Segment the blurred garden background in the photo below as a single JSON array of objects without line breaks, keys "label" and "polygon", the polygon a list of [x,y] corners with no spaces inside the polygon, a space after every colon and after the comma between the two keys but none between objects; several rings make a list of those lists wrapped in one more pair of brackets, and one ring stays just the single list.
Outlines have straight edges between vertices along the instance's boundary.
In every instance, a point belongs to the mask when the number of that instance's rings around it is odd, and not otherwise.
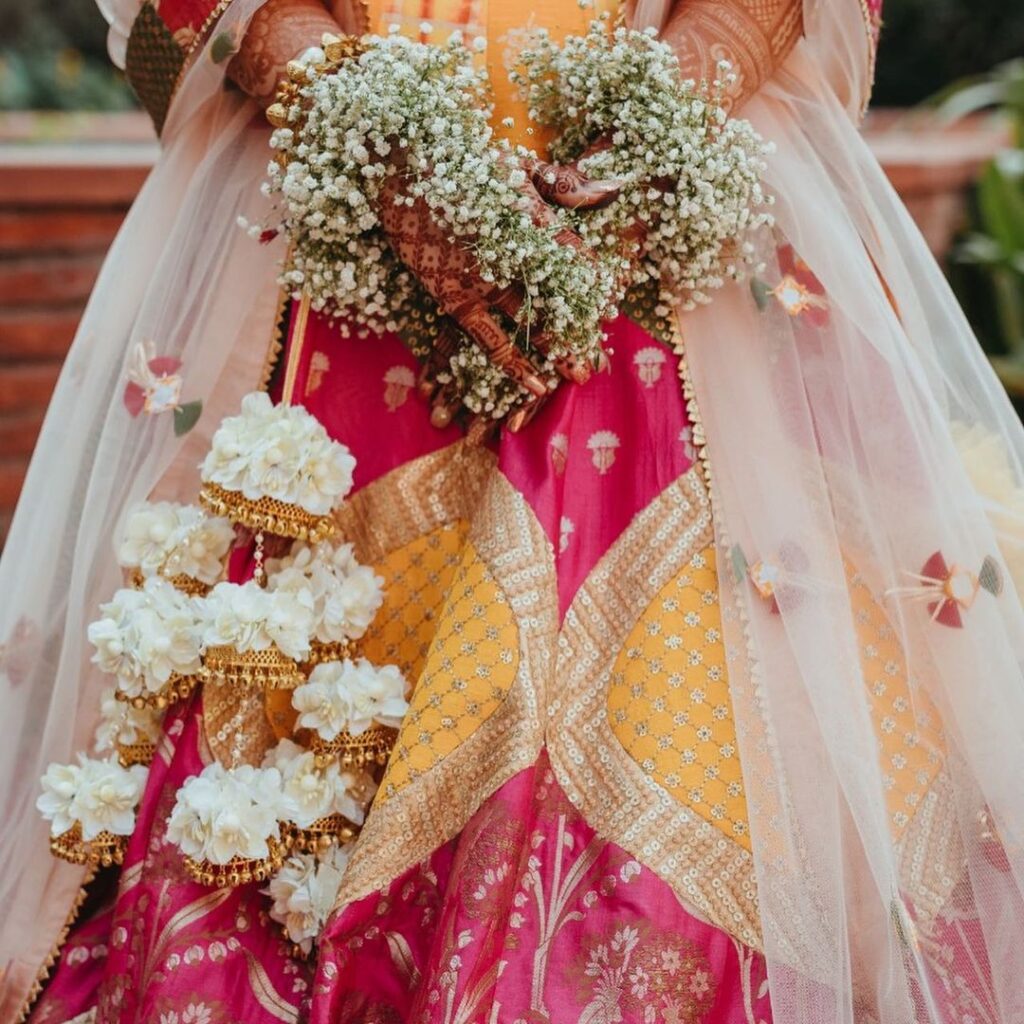
[{"label": "blurred garden background", "polygon": [[[93,0],[50,0],[45,4],[0,0],[0,253],[0,545],[4,536],[55,379],[105,252],[157,152],[152,131],[121,76],[107,61],[105,24]],[[981,341],[1017,402],[1024,410],[1024,3],[1013,0],[886,0],[875,97],[864,133],[952,281]]]}]

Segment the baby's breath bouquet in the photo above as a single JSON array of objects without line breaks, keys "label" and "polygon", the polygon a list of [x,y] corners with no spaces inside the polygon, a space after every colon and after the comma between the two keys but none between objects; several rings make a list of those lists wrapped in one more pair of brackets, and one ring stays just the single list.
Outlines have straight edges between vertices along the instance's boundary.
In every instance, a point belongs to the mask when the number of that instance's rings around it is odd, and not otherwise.
[{"label": "baby's breath bouquet", "polygon": [[[523,189],[528,179],[515,152],[492,136],[486,72],[473,66],[472,52],[457,32],[442,46],[413,42],[394,32],[386,37],[367,37],[362,54],[326,68],[308,59],[285,111],[285,123],[271,138],[279,160],[270,165],[269,192],[282,196],[282,226],[292,242],[282,281],[296,293],[305,292],[313,306],[373,331],[394,331],[423,345],[422,324],[439,322],[438,308],[396,256],[381,228],[381,202],[424,203],[451,238],[471,251],[482,281],[499,288],[520,287],[525,301],[507,325],[515,341],[550,379],[556,359],[598,362],[604,321],[614,316],[614,267],[558,241],[569,215],[554,210],[549,224],[536,224]],[[464,340],[451,358],[450,370],[471,410],[501,417],[525,394],[514,382],[475,372],[484,368]],[[541,323],[553,343],[542,356],[529,341]],[[382,189],[398,175],[404,185],[396,197],[383,198]]]},{"label": "baby's breath bouquet", "polygon": [[[572,226],[595,252],[618,252],[630,286],[655,285],[665,309],[681,304],[685,308],[710,301],[708,293],[729,279],[740,277],[754,256],[750,233],[771,220],[761,182],[769,147],[746,120],[728,116],[722,101],[731,79],[728,63],[719,64],[720,79],[698,83],[685,79],[674,51],[653,32],[610,27],[608,15],[593,20],[586,36],[570,36],[557,45],[543,29],[532,34],[510,74],[528,103],[532,120],[559,133],[551,149],[552,160],[566,162],[580,159],[580,169],[593,178],[616,179],[624,184],[617,198],[599,210],[579,212]],[[620,240],[637,238],[632,253]]]},{"label": "baby's breath bouquet", "polygon": [[[554,388],[561,363],[601,365],[602,324],[614,318],[625,291],[637,287],[659,295],[662,318],[675,306],[702,303],[727,279],[741,277],[754,252],[747,236],[770,219],[761,183],[767,147],[747,121],[728,118],[721,102],[729,79],[697,84],[684,78],[673,50],[650,33],[612,27],[607,17],[595,19],[588,33],[555,44],[543,30],[531,36],[509,72],[528,100],[531,120],[559,133],[551,154],[556,161],[577,161],[590,178],[622,182],[619,196],[598,210],[551,209],[545,218],[536,217],[524,167],[536,154],[494,139],[487,78],[457,32],[442,46],[413,42],[397,33],[363,39],[356,54],[337,60],[316,49],[290,68],[289,93],[278,106],[267,192],[279,198],[280,226],[291,242],[281,282],[319,309],[366,330],[397,332],[421,359],[434,353],[434,378],[474,413],[501,419],[532,396],[464,333],[449,330],[439,339],[444,311],[397,255],[382,224],[396,208],[424,206],[448,239],[470,251],[475,272],[497,291],[513,290],[524,298],[519,308],[499,314],[501,325],[549,388]],[[565,244],[566,228],[584,238],[585,248]],[[543,330],[544,350],[533,339]]]}]

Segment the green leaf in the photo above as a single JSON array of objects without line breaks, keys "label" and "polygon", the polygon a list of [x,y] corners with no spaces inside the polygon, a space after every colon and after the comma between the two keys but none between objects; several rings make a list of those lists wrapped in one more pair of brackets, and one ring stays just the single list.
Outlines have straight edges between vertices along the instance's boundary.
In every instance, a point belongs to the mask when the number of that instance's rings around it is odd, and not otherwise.
[{"label": "green leaf", "polygon": [[733,546],[730,552],[730,560],[732,564],[734,579],[737,583],[741,582],[746,576],[748,569],[748,563],[745,555],[741,547],[738,544]]},{"label": "green leaf", "polygon": [[202,400],[196,400],[180,406],[174,410],[174,430],[175,436],[180,437],[189,432],[196,425],[202,410]]},{"label": "green leaf", "polygon": [[955,258],[958,262],[976,264],[988,266],[1002,264],[1007,260],[1007,254],[998,242],[987,235],[978,233],[972,233],[962,240],[957,246],[954,253]]},{"label": "green leaf", "polygon": [[767,283],[760,279],[756,278],[752,278],[750,284],[751,292],[759,310],[763,312],[767,309],[772,293],[772,289]]},{"label": "green leaf", "polygon": [[979,210],[986,233],[992,236],[1008,254],[1024,250],[1024,192],[1019,183],[1003,174],[995,163],[990,163],[983,173],[978,186],[978,200]]},{"label": "green leaf", "polygon": [[210,53],[211,59],[215,64],[219,64],[234,55],[236,48],[234,39],[232,35],[226,32],[221,32],[212,39],[210,46]]}]

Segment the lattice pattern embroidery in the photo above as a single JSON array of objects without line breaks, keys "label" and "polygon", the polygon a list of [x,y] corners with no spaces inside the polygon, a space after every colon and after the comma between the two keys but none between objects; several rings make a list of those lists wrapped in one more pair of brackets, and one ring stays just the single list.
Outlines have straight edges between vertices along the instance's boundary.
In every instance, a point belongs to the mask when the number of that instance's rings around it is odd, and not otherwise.
[{"label": "lattice pattern embroidery", "polygon": [[673,796],[745,848],[750,849],[746,801],[743,790],[723,644],[714,548],[710,547],[693,555],[686,569],[664,586],[632,629],[615,661],[608,693],[608,715],[614,735],[643,771]]},{"label": "lattice pattern embroidery", "polygon": [[878,738],[883,776],[894,834],[898,837],[904,831],[943,765],[943,742],[937,711],[923,692],[909,680],[905,659],[896,635],[885,613],[860,575],[850,570],[848,579],[860,648],[862,671],[871,696],[872,717]]},{"label": "lattice pattern embroidery", "polygon": [[378,804],[394,795],[416,777],[433,768],[471,736],[495,712],[512,688],[519,666],[518,630],[510,603],[471,543],[467,543],[419,683],[416,687],[378,798]]},{"label": "lattice pattern embroidery", "polygon": [[395,664],[401,668],[407,679],[416,680],[420,676],[438,625],[438,616],[462,558],[468,527],[465,521],[437,528],[389,553],[373,567],[384,580],[384,603],[360,646],[361,653],[375,664]]}]

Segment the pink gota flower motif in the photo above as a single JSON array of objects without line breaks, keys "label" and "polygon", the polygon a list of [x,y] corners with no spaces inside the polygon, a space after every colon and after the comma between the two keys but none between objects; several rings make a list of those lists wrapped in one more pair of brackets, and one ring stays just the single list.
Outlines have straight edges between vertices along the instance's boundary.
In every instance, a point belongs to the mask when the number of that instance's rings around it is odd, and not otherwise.
[{"label": "pink gota flower motif", "polygon": [[1002,573],[995,559],[986,556],[978,573],[956,563],[949,564],[941,552],[936,550],[926,561],[919,572],[906,572],[914,582],[910,586],[892,589],[890,594],[925,603],[932,621],[951,628],[963,628],[963,614],[973,606],[981,589],[997,597],[1002,591]]},{"label": "pink gota flower motif", "polygon": [[829,306],[824,287],[808,266],[796,253],[791,245],[785,244],[777,249],[777,259],[781,275],[780,280],[773,286],[758,278],[752,280],[751,289],[760,310],[765,311],[773,300],[793,319],[801,318],[815,327],[824,327],[828,322]]},{"label": "pink gota flower motif", "polygon": [[128,379],[123,396],[124,405],[131,416],[136,419],[140,414],[153,415],[173,411],[175,435],[180,437],[189,432],[198,421],[202,408],[202,400],[181,403],[182,378],[179,372],[183,364],[177,358],[156,356],[152,342],[138,343],[131,356],[127,372]]}]

